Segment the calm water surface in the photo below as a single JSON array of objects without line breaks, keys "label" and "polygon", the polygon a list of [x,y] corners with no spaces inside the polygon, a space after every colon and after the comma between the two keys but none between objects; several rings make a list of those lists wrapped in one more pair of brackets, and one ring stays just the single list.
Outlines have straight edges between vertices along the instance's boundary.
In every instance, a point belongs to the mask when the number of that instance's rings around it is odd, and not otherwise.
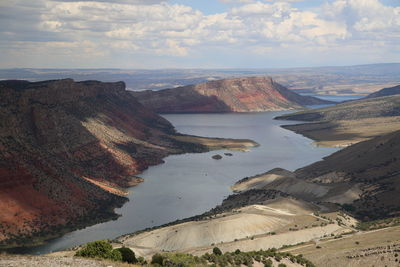
[{"label": "calm water surface", "polygon": [[81,230],[75,231],[53,240],[42,246],[30,249],[27,253],[41,254],[68,248],[94,240],[105,239],[111,239],[124,234],[173,221],[202,213],[221,203],[223,199],[231,193],[229,187],[241,178],[261,173],[277,167],[293,170],[321,159],[337,150],[336,148],[326,148],[313,146],[311,140],[280,127],[283,124],[288,124],[292,122],[272,120],[274,117],[287,112],[273,112],[234,114],[196,114],[164,115],[181,133],[213,137],[238,138],[244,138],[251,139],[259,143],[260,147],[254,148],[249,152],[234,152],[232,157],[223,156],[222,160],[213,160],[211,156],[218,153],[222,155],[225,151],[213,151],[208,153],[175,155],[167,157],[164,164],[151,167],[140,175],[146,180],[141,185],[130,189],[130,201],[115,211],[122,215],[118,220],[95,225]]},{"label": "calm water surface", "polygon": [[358,100],[368,95],[366,94],[356,94],[341,96],[331,95],[327,95],[309,94],[301,94],[304,95],[313,96],[321,99],[338,102],[353,100]]}]

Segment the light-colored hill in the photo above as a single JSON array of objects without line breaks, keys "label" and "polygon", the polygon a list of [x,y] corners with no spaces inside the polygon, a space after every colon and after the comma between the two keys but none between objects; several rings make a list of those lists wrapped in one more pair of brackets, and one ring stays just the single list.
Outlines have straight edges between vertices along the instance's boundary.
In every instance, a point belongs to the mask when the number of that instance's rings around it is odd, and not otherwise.
[{"label": "light-colored hill", "polygon": [[[337,173],[333,172],[323,176],[314,178],[314,181],[309,181],[297,178],[295,173],[283,169],[277,168],[263,174],[248,178],[246,178],[236,183],[232,188],[235,192],[242,192],[253,189],[277,190],[307,201],[321,201],[337,203],[350,203],[359,198],[362,192],[359,184],[354,184],[340,183],[340,179],[343,179]],[[335,180],[336,183],[328,183],[328,180]],[[319,180],[319,183],[314,182]]]},{"label": "light-colored hill", "polygon": [[348,231],[347,226],[340,226],[328,220],[317,217],[313,214],[319,208],[305,202],[289,198],[279,198],[267,201],[260,205],[252,205],[228,212],[223,213],[198,221],[192,221],[165,227],[142,233],[120,237],[117,241],[133,249],[139,255],[148,255],[160,251],[173,251],[177,250],[191,253],[202,254],[210,250],[216,245],[224,251],[233,251],[238,248],[245,251],[264,249],[305,242],[330,234]]}]

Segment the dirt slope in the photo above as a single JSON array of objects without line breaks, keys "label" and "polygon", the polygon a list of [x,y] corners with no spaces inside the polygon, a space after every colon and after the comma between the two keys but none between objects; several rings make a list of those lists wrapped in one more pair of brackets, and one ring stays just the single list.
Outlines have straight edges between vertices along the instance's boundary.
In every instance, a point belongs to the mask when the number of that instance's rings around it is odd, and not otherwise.
[{"label": "dirt slope", "polygon": [[[359,199],[361,193],[360,184],[355,183],[350,185],[347,183],[341,183],[341,177],[333,172],[309,181],[297,177],[295,173],[282,169],[277,168],[262,174],[240,180],[231,188],[236,192],[245,192],[249,190],[259,189],[268,190],[275,190],[279,192],[282,192],[300,199],[313,202],[330,202],[343,204],[346,203],[351,203],[355,200]],[[335,181],[334,183],[316,183],[315,179],[321,179]]]},{"label": "dirt slope", "polygon": [[400,130],[386,135],[362,142],[358,143],[333,154],[320,161],[295,171],[296,177],[310,181],[324,184],[347,183],[349,187],[355,184],[362,184],[362,191],[361,198],[355,201],[350,211],[354,213],[358,218],[365,220],[385,218],[400,215],[399,195],[400,189],[400,165],[399,161],[400,149]]},{"label": "dirt slope", "polygon": [[268,199],[255,204],[247,205],[241,208],[231,210],[200,219],[172,225],[132,235],[128,235],[118,238],[118,242],[133,249],[140,255],[149,255],[163,250],[168,251],[183,251],[199,255],[212,250],[213,246],[217,246],[224,251],[233,251],[237,249],[248,251],[277,247],[304,242],[327,235],[348,231],[346,228],[313,215],[319,208],[306,202],[287,197],[278,197],[273,199]]}]

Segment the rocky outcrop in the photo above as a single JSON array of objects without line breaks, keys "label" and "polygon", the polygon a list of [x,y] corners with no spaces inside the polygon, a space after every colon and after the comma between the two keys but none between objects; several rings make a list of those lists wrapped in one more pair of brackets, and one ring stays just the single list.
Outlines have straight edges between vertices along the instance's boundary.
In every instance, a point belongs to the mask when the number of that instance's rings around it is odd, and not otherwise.
[{"label": "rocky outcrop", "polygon": [[126,90],[124,82],[104,83],[96,81],[76,82],[70,79],[30,83],[26,81],[0,81],[0,245],[13,246],[30,243],[34,240],[42,240],[66,231],[115,217],[114,208],[122,205],[126,200],[123,188],[141,182],[134,176],[150,165],[161,163],[163,158],[169,154],[188,152],[199,152],[208,150],[207,146],[199,143],[208,141],[204,138],[192,144],[190,135],[184,140],[179,140],[180,135],[176,133],[174,127],[166,120],[144,107]]},{"label": "rocky outcrop", "polygon": [[248,77],[246,78],[239,78],[211,81],[199,84],[157,91],[145,91],[132,93],[143,105],[159,113],[190,113],[223,112],[253,112],[275,110],[300,109],[303,105],[324,104],[333,103],[313,97],[299,95],[291,91],[267,77]]}]

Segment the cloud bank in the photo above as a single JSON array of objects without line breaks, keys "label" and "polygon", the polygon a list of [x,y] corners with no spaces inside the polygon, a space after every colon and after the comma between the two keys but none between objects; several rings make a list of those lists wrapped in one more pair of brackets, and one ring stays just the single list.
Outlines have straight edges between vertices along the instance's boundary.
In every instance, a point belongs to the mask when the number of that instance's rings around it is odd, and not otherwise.
[{"label": "cloud bank", "polygon": [[0,67],[117,67],[140,68],[177,67],[268,67],[321,65],[400,61],[400,6],[387,6],[377,0],[339,0],[327,2],[323,1],[319,5],[308,7],[294,1],[219,0],[226,3],[226,11],[213,14],[206,14],[189,6],[170,2],[153,0],[96,0],[89,1],[59,0],[55,1],[45,0],[28,1],[20,0],[0,2],[0,43],[2,52]]}]

